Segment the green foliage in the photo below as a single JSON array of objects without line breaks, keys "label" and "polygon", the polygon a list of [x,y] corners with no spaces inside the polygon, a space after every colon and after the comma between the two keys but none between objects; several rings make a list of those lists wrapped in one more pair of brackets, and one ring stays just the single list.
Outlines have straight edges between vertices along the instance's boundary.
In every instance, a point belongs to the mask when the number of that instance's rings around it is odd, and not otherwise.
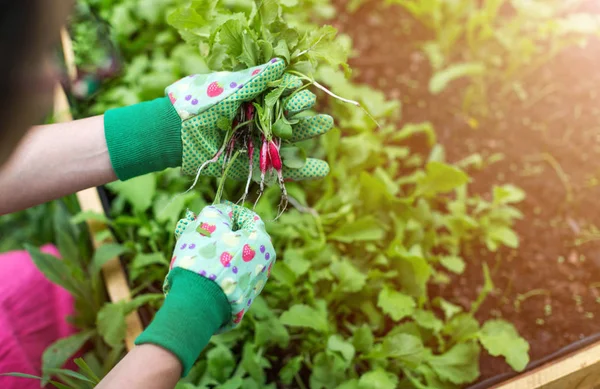
[{"label": "green foliage", "polygon": [[[335,37],[335,29],[313,25],[314,16],[332,16],[331,7],[325,0],[195,1],[156,0],[150,3],[137,0],[88,0],[89,5],[112,25],[112,34],[125,59],[125,74],[105,84],[92,107],[79,107],[84,115],[161,96],[166,85],[189,73],[239,69],[279,55],[304,73],[312,75],[339,96],[356,100],[381,124],[380,130],[365,111],[330,98],[326,109],[336,120],[337,127],[320,141],[304,141],[298,149],[284,151],[290,164],[303,163],[307,152],[330,162],[331,174],[322,181],[287,185],[295,207],[267,226],[279,256],[270,281],[236,331],[214,337],[187,378],[177,388],[274,388],[280,384],[314,389],[422,387],[454,388],[477,379],[481,345],[493,355],[502,356],[514,369],[521,370],[528,360],[526,343],[509,323],[497,319],[480,325],[473,315],[493,288],[487,264],[483,263],[484,287],[470,308],[428,294],[431,286],[449,283],[468,267],[482,267],[480,262],[465,255],[465,248],[484,246],[490,251],[519,246],[513,223],[522,216],[516,207],[526,194],[512,185],[492,187],[492,200],[469,193],[469,169],[474,163],[447,161],[430,122],[396,125],[401,105],[366,85],[356,85],[341,71],[351,44],[346,37]],[[175,169],[109,185],[112,194],[110,223],[118,242],[59,266],[32,250],[49,278],[68,287],[74,293],[101,293],[98,271],[104,261],[121,254],[133,290],[134,301],[105,304],[103,291],[93,305],[78,303],[78,313],[86,316],[81,328],[95,328],[88,333],[95,348],[103,352],[79,365],[79,373],[96,383],[122,355],[126,315],[144,304],[152,314],[161,302],[160,286],[167,272],[173,248],[175,224],[187,208],[198,211],[215,197],[216,189],[211,179],[201,178],[196,191],[182,194],[190,185]],[[436,63],[441,73],[432,82],[432,89],[439,92],[465,74],[475,75],[480,68],[452,64],[487,64],[487,58],[453,57],[437,47],[430,50],[441,54]],[[275,219],[279,195],[277,187],[267,189],[256,209],[267,220]],[[82,243],[55,235],[67,253],[80,252]],[[415,139],[424,139],[430,150],[419,151],[413,147]],[[78,214],[71,220],[102,219],[100,215]],[[48,374],[66,357],[46,362]],[[434,9],[414,10],[424,21]],[[181,36],[193,45],[181,41],[168,22],[177,27]],[[237,183],[227,183],[225,192],[237,190]],[[74,348],[80,339],[63,340]],[[61,379],[77,379],[63,372]],[[65,278],[61,270],[76,274]],[[275,126],[282,135],[287,129]]]}]

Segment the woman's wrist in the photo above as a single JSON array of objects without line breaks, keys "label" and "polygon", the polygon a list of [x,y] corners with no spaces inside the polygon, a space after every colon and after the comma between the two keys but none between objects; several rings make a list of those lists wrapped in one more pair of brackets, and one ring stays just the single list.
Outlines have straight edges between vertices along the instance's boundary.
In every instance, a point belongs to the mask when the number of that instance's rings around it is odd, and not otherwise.
[{"label": "woman's wrist", "polygon": [[116,175],[120,180],[124,180],[171,167],[181,166],[182,157],[181,120],[167,97],[107,111],[104,116],[105,135],[111,162]]},{"label": "woman's wrist", "polygon": [[225,295],[219,286],[213,281],[185,269],[175,268],[169,274],[171,287],[162,306],[147,329],[136,339],[136,344],[154,344],[168,350],[178,357],[183,367],[182,377],[187,375],[192,366],[215,332],[231,319],[231,307]]}]

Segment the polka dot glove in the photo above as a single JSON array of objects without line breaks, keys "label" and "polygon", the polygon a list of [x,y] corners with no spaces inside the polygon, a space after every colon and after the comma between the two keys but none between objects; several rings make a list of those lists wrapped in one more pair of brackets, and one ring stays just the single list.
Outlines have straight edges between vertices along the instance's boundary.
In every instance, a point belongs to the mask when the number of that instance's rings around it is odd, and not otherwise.
[{"label": "polka dot glove", "polygon": [[224,293],[231,307],[231,320],[220,328],[218,332],[224,332],[237,326],[255,298],[260,294],[269,276],[276,257],[271,240],[260,217],[250,210],[228,202],[223,204],[206,207],[198,217],[189,211],[184,219],[180,220],[176,229],[177,243],[170,267],[170,272],[165,281],[164,290],[168,296],[173,269],[185,269],[215,282]]},{"label": "polka dot glove", "polygon": [[[231,121],[239,110],[242,103],[254,100],[268,88],[267,84],[283,77],[285,83],[291,91],[302,86],[302,81],[297,77],[284,73],[286,66],[283,60],[275,58],[266,64],[237,72],[222,72],[200,75],[194,75],[183,78],[167,88],[166,93],[182,121],[181,137],[183,150],[182,169],[185,174],[196,175],[199,167],[206,161],[211,160],[223,144],[226,133],[217,127],[218,120],[224,116]],[[333,127],[333,119],[327,115],[301,116],[293,128],[292,143],[308,139],[325,133]],[[325,161],[309,158],[301,169],[290,169],[284,166],[283,174],[284,178],[294,180],[314,179],[326,176],[329,171],[329,166]],[[290,118],[313,107],[317,97],[306,89],[284,98],[286,116]],[[247,180],[249,163],[247,154],[241,154],[236,160],[229,172],[230,177],[240,181]],[[216,177],[221,176],[224,156],[221,156],[217,163],[210,164],[202,170],[202,174]],[[254,154],[254,177],[260,177],[257,173],[260,145],[256,144]]]}]

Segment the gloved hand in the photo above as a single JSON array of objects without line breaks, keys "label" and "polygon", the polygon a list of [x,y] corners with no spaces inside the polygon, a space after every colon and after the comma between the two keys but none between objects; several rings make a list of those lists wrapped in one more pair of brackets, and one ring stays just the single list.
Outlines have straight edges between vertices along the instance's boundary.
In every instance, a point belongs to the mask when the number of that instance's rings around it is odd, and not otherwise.
[{"label": "gloved hand", "polygon": [[[302,81],[298,78],[285,73],[285,62],[280,59],[274,59],[266,64],[237,72],[222,72],[184,77],[166,89],[167,98],[109,111],[105,115],[105,132],[112,165],[119,179],[123,180],[168,167],[182,166],[183,172],[195,176],[200,165],[214,156],[223,144],[225,133],[217,127],[217,122],[222,116],[232,120],[243,102],[251,101],[266,90],[268,83],[284,77],[289,89],[296,89],[302,86]],[[324,134],[333,127],[333,119],[327,115],[301,116],[293,128],[292,143]],[[324,177],[329,171],[329,165],[324,161],[309,158],[301,169],[284,168],[284,178],[299,180]],[[288,118],[315,106],[316,96],[307,90],[303,90],[286,99],[285,108]],[[248,159],[245,154],[237,158],[229,173],[232,178],[244,181],[248,175]],[[217,163],[208,165],[201,174],[221,176],[223,156]],[[254,168],[258,169],[258,153],[260,146],[256,145]]]},{"label": "gloved hand", "polygon": [[248,209],[229,203],[205,207],[198,217],[188,211],[186,218],[179,221],[175,233],[178,239],[168,274],[164,282],[165,302],[150,325],[136,340],[136,344],[152,343],[169,350],[179,358],[183,366],[183,377],[187,374],[212,335],[232,329],[238,325],[254,300],[261,292],[269,276],[276,257],[271,240],[260,217]]}]

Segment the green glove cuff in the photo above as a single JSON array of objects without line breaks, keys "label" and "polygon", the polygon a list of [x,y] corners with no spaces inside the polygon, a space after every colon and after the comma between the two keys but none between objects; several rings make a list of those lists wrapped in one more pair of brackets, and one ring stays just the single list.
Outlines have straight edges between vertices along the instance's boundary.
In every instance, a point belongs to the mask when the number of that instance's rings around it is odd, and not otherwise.
[{"label": "green glove cuff", "polygon": [[167,97],[107,111],[104,118],[105,135],[112,166],[118,178],[124,180],[171,167],[181,166],[182,160],[181,119]]},{"label": "green glove cuff", "polygon": [[170,279],[171,285],[164,303],[149,326],[145,330],[135,341],[136,345],[148,343],[157,345],[175,354],[183,365],[182,377],[186,376],[213,334],[222,326],[231,320],[231,307],[225,295],[219,286],[213,281],[187,270],[180,268],[171,269]]}]

